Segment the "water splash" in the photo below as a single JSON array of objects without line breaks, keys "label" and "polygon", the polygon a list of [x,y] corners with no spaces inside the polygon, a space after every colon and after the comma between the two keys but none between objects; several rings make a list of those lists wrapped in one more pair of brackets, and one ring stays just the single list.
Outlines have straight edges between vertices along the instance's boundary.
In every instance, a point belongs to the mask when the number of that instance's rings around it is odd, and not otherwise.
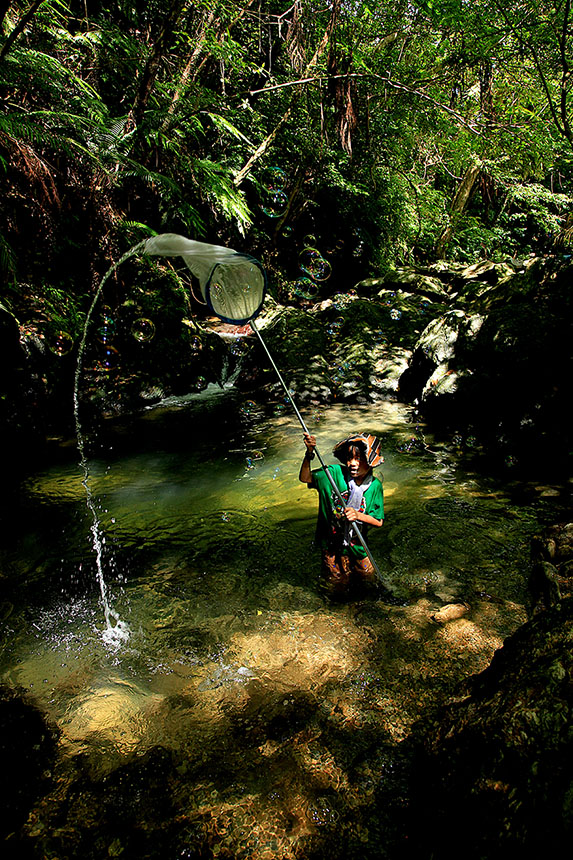
[{"label": "water splash", "polygon": [[76,436],[83,478],[82,483],[86,492],[86,503],[92,517],[91,530],[96,561],[97,578],[100,591],[106,626],[102,636],[105,643],[113,647],[118,647],[129,639],[130,629],[126,622],[122,621],[111,605],[104,576],[103,549],[105,542],[89,479],[89,470],[80,418],[80,409],[79,388],[89,327],[94,310],[106,282],[119,266],[145,246],[147,240],[143,240],[128,251],[106,272],[99,285],[87,314],[78,353],[74,381],[73,401]]}]

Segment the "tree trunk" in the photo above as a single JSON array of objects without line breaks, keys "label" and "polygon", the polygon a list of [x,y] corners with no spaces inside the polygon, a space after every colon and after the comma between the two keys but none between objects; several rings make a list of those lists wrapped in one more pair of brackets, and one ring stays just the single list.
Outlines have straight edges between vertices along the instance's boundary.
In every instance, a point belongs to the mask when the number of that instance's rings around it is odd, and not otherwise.
[{"label": "tree trunk", "polygon": [[171,4],[157,38],[154,43],[146,64],[140,78],[139,87],[131,113],[132,118],[136,127],[140,125],[149,101],[159,69],[160,63],[166,51],[173,32],[185,4],[185,0],[175,0]]},{"label": "tree trunk", "polygon": [[209,13],[202,27],[201,32],[196,39],[196,44],[181,75],[179,82],[175,91],[165,119],[163,125],[163,131],[168,127],[179,102],[185,91],[188,83],[192,76],[202,50],[207,28],[212,24],[215,17],[215,10],[213,9]]},{"label": "tree trunk", "polygon": [[465,209],[474,189],[481,170],[480,166],[476,164],[472,164],[466,170],[459,185],[451,205],[449,221],[438,241],[436,245],[436,252],[439,259],[444,259],[446,249],[452,237],[456,223]]},{"label": "tree trunk", "polygon": [[[189,82],[195,79],[209,57],[204,57],[202,61],[198,63],[204,44],[207,31],[216,19],[216,12],[213,8],[209,13],[201,28],[201,31],[195,39],[196,44],[183,70],[163,124],[163,130],[168,129],[179,102],[183,96]],[[217,36],[217,41],[221,41],[223,35],[230,31],[245,15],[256,0],[247,0],[244,6],[229,25],[220,25],[220,30]]]},{"label": "tree trunk", "polygon": [[[18,22],[8,36],[0,52],[0,63],[12,47],[16,40],[23,31],[38,9],[44,0],[34,0],[31,6]],[[0,10],[2,17],[0,20],[1,25],[10,5],[9,2],[3,4]]]}]

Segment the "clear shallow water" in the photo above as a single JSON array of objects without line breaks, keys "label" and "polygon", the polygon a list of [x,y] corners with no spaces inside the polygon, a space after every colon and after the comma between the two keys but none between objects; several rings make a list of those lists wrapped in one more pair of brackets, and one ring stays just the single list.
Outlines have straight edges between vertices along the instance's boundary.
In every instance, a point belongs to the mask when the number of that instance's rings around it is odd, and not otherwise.
[{"label": "clear shallow water", "polygon": [[[456,681],[485,668],[504,638],[524,622],[530,536],[539,528],[542,505],[514,505],[502,485],[466,472],[411,421],[411,410],[397,404],[330,409],[307,416],[326,460],[336,441],[356,429],[383,436],[386,522],[368,541],[385,579],[405,605],[389,606],[377,596],[337,606],[324,601],[315,584],[320,560],[312,548],[317,496],[296,480],[303,449],[300,425],[287,412],[269,417],[257,404],[229,390],[166,403],[123,425],[116,423],[102,434],[90,463],[90,481],[104,537],[104,573],[111,604],[131,633],[126,643],[107,644],[81,474],[74,459],[28,478],[4,539],[9,591],[2,608],[4,633],[0,667],[4,683],[22,688],[60,732],[56,770],[61,778],[36,837],[58,831],[50,816],[62,816],[62,784],[76,765],[89,784],[65,807],[70,833],[55,837],[59,854],[93,856],[81,841],[94,804],[94,786],[131,766],[139,810],[129,826],[102,819],[97,850],[152,856],[183,856],[188,846],[201,846],[202,856],[301,857],[334,839],[344,856],[377,854],[392,810],[380,813],[380,796],[392,783],[393,756],[415,720],[450,694]],[[157,768],[169,805],[156,822],[153,779],[140,788],[137,767],[160,749],[169,758],[168,777]],[[442,625],[432,617],[445,604],[465,602],[465,615]],[[158,831],[170,854],[156,850],[148,839]],[[145,831],[144,849],[134,843],[133,831]]]}]

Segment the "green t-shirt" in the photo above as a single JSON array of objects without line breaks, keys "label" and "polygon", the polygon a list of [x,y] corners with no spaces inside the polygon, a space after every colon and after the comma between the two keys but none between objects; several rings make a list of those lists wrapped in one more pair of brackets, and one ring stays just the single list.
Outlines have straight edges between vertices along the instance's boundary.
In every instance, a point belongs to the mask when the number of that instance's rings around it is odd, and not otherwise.
[{"label": "green t-shirt", "polygon": [[[350,544],[342,549],[343,527],[344,521],[342,517],[343,506],[335,493],[327,476],[322,468],[312,472],[311,486],[319,492],[319,509],[315,542],[322,548],[336,548],[344,553],[350,553],[360,558],[364,558],[366,553],[351,527],[349,536]],[[376,519],[384,519],[383,488],[379,479],[374,477],[370,485],[364,493],[359,512],[365,513]],[[348,482],[349,477],[347,468],[334,464],[327,467],[344,500],[348,500],[349,492]],[[362,536],[366,537],[367,527],[364,523],[358,523]]]}]

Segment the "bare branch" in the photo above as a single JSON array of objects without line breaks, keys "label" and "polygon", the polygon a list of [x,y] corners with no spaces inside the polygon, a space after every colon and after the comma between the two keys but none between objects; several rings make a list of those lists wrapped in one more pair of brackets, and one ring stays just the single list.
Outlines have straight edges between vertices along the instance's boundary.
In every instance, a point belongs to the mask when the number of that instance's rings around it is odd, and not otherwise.
[{"label": "bare branch", "polygon": [[252,95],[289,87],[339,78],[363,78],[380,80],[392,88],[403,91],[427,101],[435,107],[447,113],[474,134],[481,135],[482,131],[479,126],[472,123],[465,119],[461,114],[430,96],[421,90],[407,85],[388,77],[370,73],[352,73],[341,75],[320,74],[262,88],[248,92]]}]

